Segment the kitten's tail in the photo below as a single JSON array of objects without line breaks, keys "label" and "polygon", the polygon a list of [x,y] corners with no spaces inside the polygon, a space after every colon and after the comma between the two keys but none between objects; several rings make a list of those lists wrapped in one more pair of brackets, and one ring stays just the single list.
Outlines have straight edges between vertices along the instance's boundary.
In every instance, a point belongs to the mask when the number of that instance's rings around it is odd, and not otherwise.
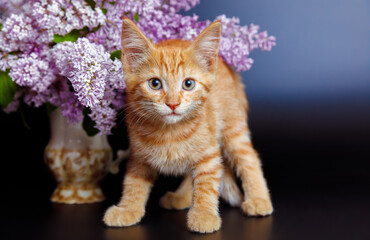
[{"label": "kitten's tail", "polygon": [[221,197],[232,206],[237,207],[241,206],[243,196],[242,195],[238,186],[237,186],[235,178],[232,172],[231,172],[227,167],[224,172],[223,178],[221,182],[220,189]]},{"label": "kitten's tail", "polygon": [[113,174],[117,174],[119,171],[119,166],[122,161],[128,158],[128,157],[130,153],[130,149],[126,149],[128,150],[118,150],[117,153],[117,158],[113,161],[112,162],[109,171]]}]

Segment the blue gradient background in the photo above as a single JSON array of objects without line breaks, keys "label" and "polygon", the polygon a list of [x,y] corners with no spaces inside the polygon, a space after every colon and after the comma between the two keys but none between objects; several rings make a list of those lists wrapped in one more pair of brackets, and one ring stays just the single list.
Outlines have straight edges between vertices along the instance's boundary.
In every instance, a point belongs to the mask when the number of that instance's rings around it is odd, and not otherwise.
[{"label": "blue gradient background", "polygon": [[330,143],[334,142],[351,143],[354,139],[360,144],[365,143],[359,139],[367,138],[370,133],[370,78],[370,0],[312,0],[308,1],[298,0],[228,0],[202,0],[199,5],[188,13],[196,13],[203,19],[214,19],[217,15],[225,14],[229,17],[238,15],[242,25],[253,23],[260,25],[261,30],[267,30],[270,35],[277,36],[277,45],[270,52],[254,51],[251,55],[255,62],[251,70],[243,73],[243,80],[247,86],[246,90],[250,104],[250,122],[253,130],[263,135],[278,139],[278,135],[292,138],[324,140]]}]

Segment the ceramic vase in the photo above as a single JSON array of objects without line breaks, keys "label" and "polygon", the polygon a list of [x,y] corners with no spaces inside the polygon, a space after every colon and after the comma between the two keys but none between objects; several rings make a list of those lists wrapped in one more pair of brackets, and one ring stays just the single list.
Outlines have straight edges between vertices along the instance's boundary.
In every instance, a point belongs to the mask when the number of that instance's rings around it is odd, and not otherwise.
[{"label": "ceramic vase", "polygon": [[68,123],[65,117],[63,117],[59,108],[49,113],[50,121],[51,137],[49,142],[45,149],[45,160],[46,164],[56,179],[57,186],[51,197],[52,202],[71,204],[78,204],[99,202],[104,200],[105,198],[101,189],[99,183],[107,174],[112,164],[112,150],[107,140],[107,136],[103,135],[97,135],[90,137],[86,134],[82,127],[82,123],[72,124]]}]

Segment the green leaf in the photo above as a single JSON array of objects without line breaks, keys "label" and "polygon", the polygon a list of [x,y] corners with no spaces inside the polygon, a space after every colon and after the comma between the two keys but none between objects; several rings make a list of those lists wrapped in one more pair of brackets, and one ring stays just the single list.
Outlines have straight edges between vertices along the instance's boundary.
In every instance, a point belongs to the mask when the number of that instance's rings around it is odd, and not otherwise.
[{"label": "green leaf", "polygon": [[112,6],[115,5],[116,2],[115,1],[112,1],[108,3],[112,5]]},{"label": "green leaf", "polygon": [[103,8],[102,7],[102,11],[105,16],[107,12],[107,9]]},{"label": "green leaf", "polygon": [[16,90],[16,83],[12,81],[11,77],[9,75],[10,69],[7,69],[6,72],[0,71],[0,106],[4,108],[13,100]]},{"label": "green leaf", "polygon": [[111,53],[110,57],[113,62],[115,58],[116,58],[120,60],[122,52],[120,51],[122,50],[118,50],[111,52]]},{"label": "green leaf", "polygon": [[63,36],[62,35],[54,34],[54,38],[53,42],[56,43],[58,43],[68,41],[75,42],[79,36],[80,34],[80,30],[75,30],[77,29],[73,30],[69,33]]},{"label": "green leaf", "polygon": [[48,114],[49,114],[55,110],[56,109],[58,108],[54,105],[48,102],[44,105],[46,105],[46,109]]},{"label": "green leaf", "polygon": [[94,0],[85,0],[86,3],[93,9],[95,9],[96,3]]},{"label": "green leaf", "polygon": [[94,136],[98,133],[99,133],[99,130],[94,127],[95,126],[95,122],[90,118],[88,114],[92,112],[91,111],[90,109],[85,109],[83,112],[84,118],[82,124],[83,128],[87,135],[91,137]]},{"label": "green leaf", "polygon": [[139,22],[139,17],[138,13],[135,13],[134,18],[135,21],[138,22]]},{"label": "green leaf", "polygon": [[0,23],[0,32],[2,29],[3,25],[4,24]]}]

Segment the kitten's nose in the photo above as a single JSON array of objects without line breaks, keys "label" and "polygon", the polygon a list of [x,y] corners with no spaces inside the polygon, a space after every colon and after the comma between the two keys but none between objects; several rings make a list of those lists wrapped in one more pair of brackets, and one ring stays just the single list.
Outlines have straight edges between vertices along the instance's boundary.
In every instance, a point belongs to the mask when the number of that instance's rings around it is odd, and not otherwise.
[{"label": "kitten's nose", "polygon": [[173,112],[176,108],[176,107],[180,105],[180,103],[172,104],[174,103],[166,103],[166,104]]}]

